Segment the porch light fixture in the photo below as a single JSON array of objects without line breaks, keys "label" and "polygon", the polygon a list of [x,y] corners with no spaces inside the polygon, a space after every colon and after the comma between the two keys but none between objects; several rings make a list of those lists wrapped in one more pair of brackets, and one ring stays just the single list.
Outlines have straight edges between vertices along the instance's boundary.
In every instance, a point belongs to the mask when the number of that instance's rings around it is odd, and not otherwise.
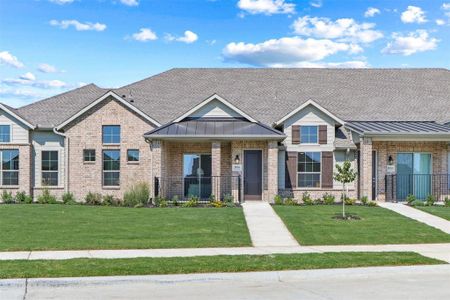
[{"label": "porch light fixture", "polygon": [[389,155],[388,159],[388,163],[389,165],[393,165],[393,159],[392,155]]},{"label": "porch light fixture", "polygon": [[236,155],[234,161],[235,164],[240,164],[240,159],[239,155]]}]

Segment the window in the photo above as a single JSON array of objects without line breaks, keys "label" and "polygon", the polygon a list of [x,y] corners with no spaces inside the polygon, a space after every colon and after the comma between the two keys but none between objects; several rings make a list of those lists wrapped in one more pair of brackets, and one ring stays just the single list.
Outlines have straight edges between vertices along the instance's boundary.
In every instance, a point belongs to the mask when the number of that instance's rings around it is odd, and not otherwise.
[{"label": "window", "polygon": [[120,150],[103,150],[103,186],[120,186]]},{"label": "window", "polygon": [[301,143],[316,144],[318,143],[318,126],[302,126],[300,127],[301,133],[300,132]]},{"label": "window", "polygon": [[319,188],[321,180],[321,152],[299,152],[298,155],[298,187],[305,188]]},{"label": "window", "polygon": [[95,157],[95,150],[93,149],[84,149],[83,152],[83,156],[84,162],[95,162],[96,158]]},{"label": "window", "polygon": [[137,149],[130,149],[128,150],[127,151],[127,161],[130,162],[139,162],[139,150]]},{"label": "window", "polygon": [[1,184],[5,186],[14,186],[18,185],[19,169],[19,150],[0,150],[1,162]]},{"label": "window", "polygon": [[42,175],[42,185],[45,186],[57,186],[58,184],[58,180],[59,158],[58,151],[42,151],[41,165]]},{"label": "window", "polygon": [[10,125],[0,125],[0,142],[4,142],[5,143],[10,142],[10,138],[11,130]]},{"label": "window", "polygon": [[119,144],[120,142],[120,126],[118,125],[106,125],[108,126],[103,126],[102,131],[102,136],[103,144]]}]

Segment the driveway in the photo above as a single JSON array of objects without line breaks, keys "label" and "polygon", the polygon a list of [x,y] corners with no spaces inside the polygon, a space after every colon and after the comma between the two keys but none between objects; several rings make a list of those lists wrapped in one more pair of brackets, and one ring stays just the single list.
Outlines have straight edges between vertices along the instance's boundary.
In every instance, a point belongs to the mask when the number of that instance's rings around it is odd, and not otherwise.
[{"label": "driveway", "polygon": [[25,280],[0,280],[0,295],[5,299],[115,299],[255,299],[414,299],[450,299],[450,287],[447,282],[450,277],[450,266],[444,265],[437,266],[356,268],[351,269],[312,270],[294,271],[242,273],[223,273],[179,275],[110,277],[57,279],[38,279],[28,280],[25,296]]}]

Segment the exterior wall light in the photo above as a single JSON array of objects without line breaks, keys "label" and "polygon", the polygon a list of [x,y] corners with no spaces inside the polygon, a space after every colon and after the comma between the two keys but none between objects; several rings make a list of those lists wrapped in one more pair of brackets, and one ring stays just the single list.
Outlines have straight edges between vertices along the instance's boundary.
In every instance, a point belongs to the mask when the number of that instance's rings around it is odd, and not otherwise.
[{"label": "exterior wall light", "polygon": [[234,161],[235,164],[240,164],[240,159],[239,155],[236,155]]},{"label": "exterior wall light", "polygon": [[394,161],[392,155],[389,155],[388,159],[388,163],[389,165],[393,165]]}]

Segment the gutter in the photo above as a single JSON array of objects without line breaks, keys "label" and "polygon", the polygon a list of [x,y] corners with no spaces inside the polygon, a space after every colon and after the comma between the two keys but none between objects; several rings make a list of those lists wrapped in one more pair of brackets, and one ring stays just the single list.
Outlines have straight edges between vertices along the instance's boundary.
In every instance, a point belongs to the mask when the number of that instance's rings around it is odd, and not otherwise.
[{"label": "gutter", "polygon": [[56,127],[53,127],[53,132],[57,135],[62,136],[64,139],[64,150],[65,148],[64,155],[64,163],[65,169],[64,188],[65,192],[69,192],[69,137],[61,132],[58,131]]}]

